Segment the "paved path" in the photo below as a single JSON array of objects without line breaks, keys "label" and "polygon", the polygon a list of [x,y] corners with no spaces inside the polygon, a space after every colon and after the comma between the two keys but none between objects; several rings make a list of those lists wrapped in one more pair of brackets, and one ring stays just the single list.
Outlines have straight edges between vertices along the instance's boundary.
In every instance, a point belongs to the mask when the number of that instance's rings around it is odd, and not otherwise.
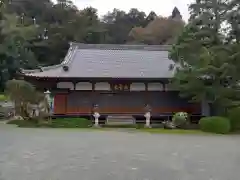
[{"label": "paved path", "polygon": [[240,136],[205,136],[197,135],[193,136],[187,135],[156,135],[145,133],[136,133],[105,131],[69,130],[57,129],[23,129],[0,125],[0,180],[239,180],[240,176]]}]

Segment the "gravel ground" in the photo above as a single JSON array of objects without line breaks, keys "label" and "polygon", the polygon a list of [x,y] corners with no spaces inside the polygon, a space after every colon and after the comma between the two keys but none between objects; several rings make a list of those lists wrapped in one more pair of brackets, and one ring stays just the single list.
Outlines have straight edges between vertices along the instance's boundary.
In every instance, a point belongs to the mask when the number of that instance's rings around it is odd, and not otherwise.
[{"label": "gravel ground", "polygon": [[0,125],[0,180],[240,180],[240,136],[181,135],[166,135],[142,133],[138,133],[106,131],[84,130],[52,129],[22,129],[7,125]]}]

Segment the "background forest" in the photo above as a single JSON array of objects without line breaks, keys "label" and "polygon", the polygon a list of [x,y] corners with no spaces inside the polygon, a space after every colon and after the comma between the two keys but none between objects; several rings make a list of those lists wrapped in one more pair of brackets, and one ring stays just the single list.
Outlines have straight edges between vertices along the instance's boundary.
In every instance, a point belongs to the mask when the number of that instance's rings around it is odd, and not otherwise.
[{"label": "background forest", "polygon": [[4,83],[9,79],[11,79],[19,68],[32,68],[60,63],[64,57],[69,46],[69,42],[77,41],[75,42],[98,44],[98,43],[109,44],[141,43],[150,44],[171,44],[178,33],[183,29],[184,25],[179,11],[176,7],[170,17],[162,17],[153,12],[146,14],[134,8],[127,12],[122,11],[118,9],[114,9],[102,17],[98,17],[97,10],[91,7],[79,10],[70,0],[58,0],[56,4],[49,0],[26,0],[22,1],[16,0],[1,0],[1,14],[0,39],[1,43],[0,52],[0,87],[3,91]]}]

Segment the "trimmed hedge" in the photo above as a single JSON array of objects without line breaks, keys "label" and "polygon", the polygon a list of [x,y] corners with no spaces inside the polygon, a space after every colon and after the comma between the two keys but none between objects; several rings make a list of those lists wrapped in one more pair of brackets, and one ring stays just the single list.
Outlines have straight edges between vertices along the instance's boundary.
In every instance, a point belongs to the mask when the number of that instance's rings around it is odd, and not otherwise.
[{"label": "trimmed hedge", "polygon": [[230,120],[228,118],[220,117],[204,117],[206,118],[202,118],[199,123],[200,125],[200,129],[205,132],[211,132],[219,134],[226,134],[230,132],[231,128]]},{"label": "trimmed hedge", "polygon": [[228,117],[230,121],[231,125],[231,129],[232,131],[236,131],[240,130],[240,107],[232,109],[228,112]]},{"label": "trimmed hedge", "polygon": [[184,112],[179,112],[175,114],[174,115],[172,119],[172,120],[174,124],[177,128],[182,128],[187,124],[188,118],[188,113]]},{"label": "trimmed hedge", "polygon": [[89,120],[84,118],[59,118],[57,119],[53,119],[51,125],[51,127],[57,128],[57,127],[74,128],[87,128],[91,126],[92,124],[93,123]]},{"label": "trimmed hedge", "polygon": [[91,127],[92,124],[90,120],[82,118],[59,118],[57,119],[53,119],[50,124],[50,122],[42,121],[38,122],[34,121],[20,120],[14,120],[7,123],[9,124],[15,124],[19,126],[20,127],[41,127],[58,128],[86,128]]},{"label": "trimmed hedge", "polygon": [[1,94],[0,95],[0,101],[4,101],[8,99],[7,98],[5,95]]}]

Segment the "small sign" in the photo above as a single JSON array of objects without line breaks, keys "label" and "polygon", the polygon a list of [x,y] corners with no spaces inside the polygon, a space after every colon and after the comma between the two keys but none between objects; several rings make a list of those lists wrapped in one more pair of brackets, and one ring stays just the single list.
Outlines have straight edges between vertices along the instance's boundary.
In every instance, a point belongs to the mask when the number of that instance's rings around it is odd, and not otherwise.
[{"label": "small sign", "polygon": [[115,91],[129,91],[130,89],[130,85],[129,84],[119,83],[117,84],[113,84],[112,86],[112,90]]}]

